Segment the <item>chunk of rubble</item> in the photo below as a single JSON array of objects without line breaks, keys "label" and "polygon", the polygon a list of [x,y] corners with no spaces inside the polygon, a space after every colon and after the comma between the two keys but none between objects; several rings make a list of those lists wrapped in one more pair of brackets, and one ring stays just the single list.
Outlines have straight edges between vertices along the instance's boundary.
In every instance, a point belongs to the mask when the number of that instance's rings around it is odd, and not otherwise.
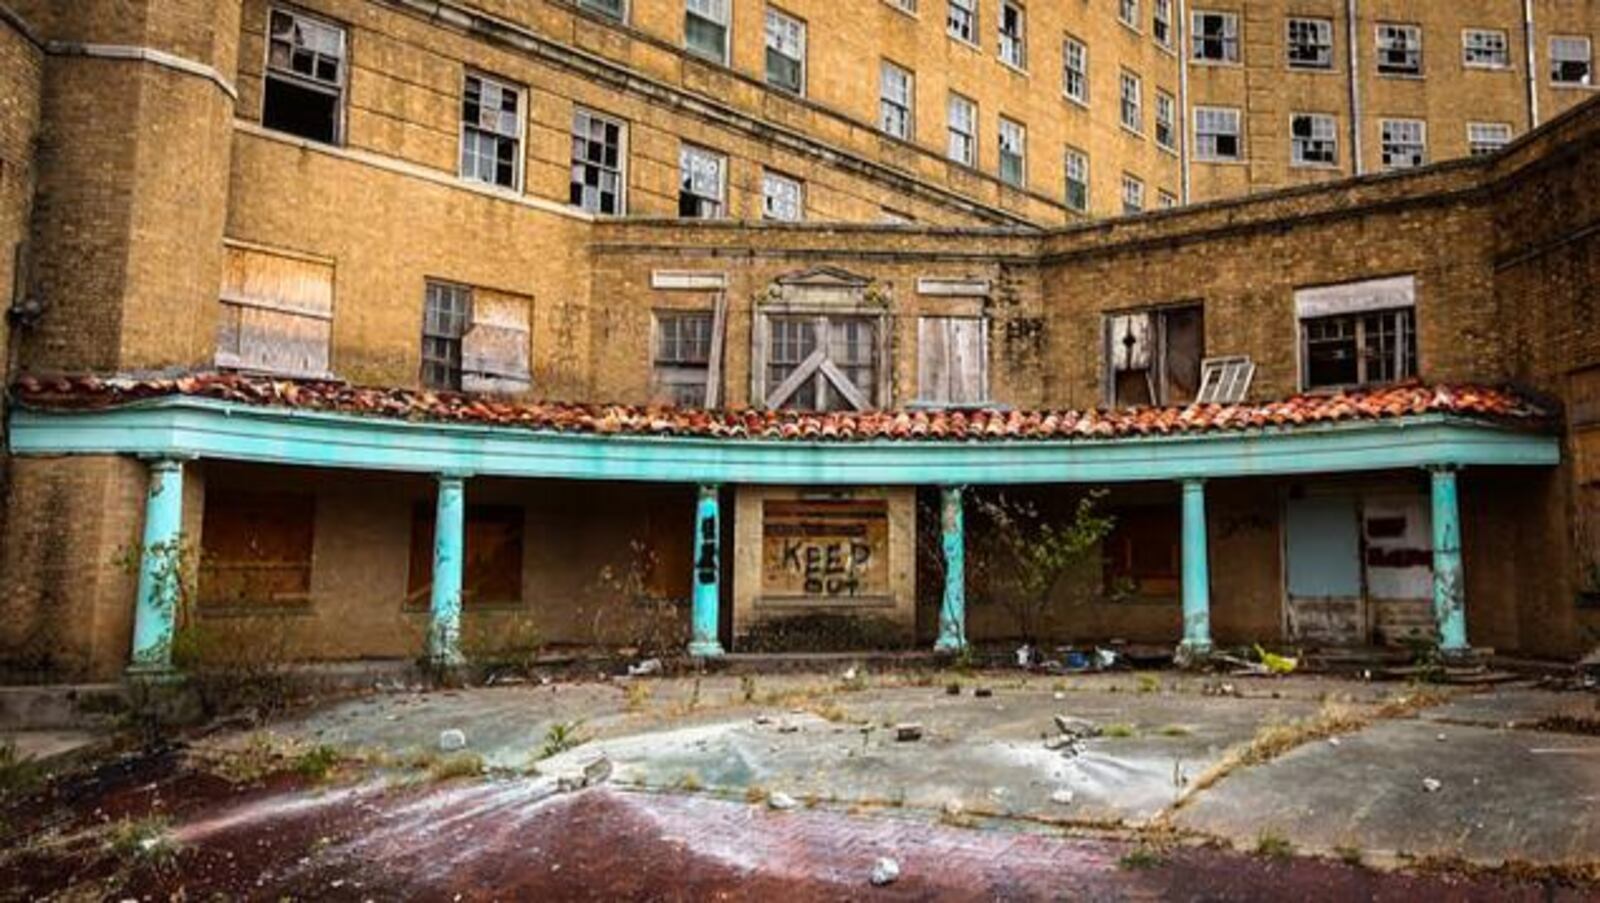
[{"label": "chunk of rubble", "polygon": [[587,761],[578,770],[557,776],[557,787],[563,792],[570,792],[603,783],[609,779],[615,769],[612,761],[603,754]]},{"label": "chunk of rubble", "polygon": [[869,877],[870,883],[874,886],[885,886],[892,883],[900,877],[900,866],[895,859],[887,857],[880,857],[875,862]]},{"label": "chunk of rubble", "polygon": [[922,740],[923,735],[923,726],[919,723],[912,722],[895,725],[895,739],[900,742],[910,742]]},{"label": "chunk of rubble", "polygon": [[1054,722],[1060,734],[1072,738],[1087,738],[1099,736],[1101,731],[1098,725],[1089,720],[1057,713],[1054,717]]},{"label": "chunk of rubble", "polygon": [[467,745],[466,736],[462,730],[456,729],[446,729],[440,732],[438,743],[440,750],[444,752],[454,752],[464,749]]},{"label": "chunk of rubble", "polygon": [[792,810],[798,806],[798,802],[791,796],[781,791],[775,791],[769,795],[767,802],[770,809],[781,811]]}]

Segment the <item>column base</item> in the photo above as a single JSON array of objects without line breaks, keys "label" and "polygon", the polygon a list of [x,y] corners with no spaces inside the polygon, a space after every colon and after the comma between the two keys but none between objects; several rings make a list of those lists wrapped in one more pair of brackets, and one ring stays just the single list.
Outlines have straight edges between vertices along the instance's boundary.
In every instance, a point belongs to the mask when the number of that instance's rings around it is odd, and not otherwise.
[{"label": "column base", "polygon": [[934,646],[935,653],[960,654],[968,649],[968,644],[964,638],[957,638],[941,636],[937,640]]},{"label": "column base", "polygon": [[124,677],[130,681],[135,681],[146,684],[171,684],[180,683],[185,680],[185,675],[170,663],[132,663],[124,669]]},{"label": "column base", "polygon": [[1208,661],[1214,649],[1213,644],[1207,640],[1192,640],[1186,639],[1181,641],[1176,648],[1174,655],[1174,663],[1180,667],[1191,667],[1203,664]]},{"label": "column base", "polygon": [[688,652],[690,656],[700,658],[717,658],[725,655],[725,651],[718,640],[711,640],[707,641],[696,641],[689,643]]}]

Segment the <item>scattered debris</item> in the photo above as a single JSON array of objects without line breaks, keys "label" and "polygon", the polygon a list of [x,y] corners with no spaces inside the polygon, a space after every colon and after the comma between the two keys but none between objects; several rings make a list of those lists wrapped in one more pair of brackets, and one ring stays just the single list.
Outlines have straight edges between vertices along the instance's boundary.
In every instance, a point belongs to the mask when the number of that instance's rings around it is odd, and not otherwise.
[{"label": "scattered debris", "polygon": [[769,795],[767,801],[769,808],[775,810],[784,811],[791,810],[797,807],[798,803],[793,797],[781,791],[775,791]]},{"label": "scattered debris", "polygon": [[986,687],[979,687],[974,690],[974,696],[978,698],[988,698],[993,696],[993,692],[992,688]]},{"label": "scattered debris", "polygon": [[1035,651],[1030,645],[1024,644],[1016,649],[1015,654],[1016,665],[1021,668],[1027,668],[1031,666],[1035,657]]},{"label": "scattered debris", "polygon": [[1060,734],[1073,738],[1086,738],[1100,735],[1101,730],[1097,724],[1086,719],[1056,713],[1054,717],[1054,722]]},{"label": "scattered debris", "polygon": [[1329,745],[1336,747],[1340,746],[1342,741],[1339,737],[1335,736],[1336,737],[1329,737],[1328,740]]},{"label": "scattered debris", "polygon": [[885,886],[892,883],[900,877],[900,866],[896,860],[888,857],[881,857],[876,860],[870,874],[870,883],[875,886]]},{"label": "scattered debris", "polygon": [[902,742],[908,742],[921,740],[923,736],[923,726],[919,723],[902,723],[895,726],[895,740]]},{"label": "scattered debris", "polygon": [[1063,788],[1055,791],[1051,794],[1050,799],[1055,803],[1062,805],[1070,805],[1074,800],[1074,792],[1068,789]]},{"label": "scattered debris", "polygon": [[1269,673],[1276,675],[1284,675],[1292,673],[1296,670],[1299,664],[1299,659],[1279,655],[1269,652],[1257,643],[1254,648],[1262,664]]},{"label": "scattered debris", "polygon": [[629,677],[645,676],[660,673],[663,667],[662,662],[659,658],[651,658],[634,665],[628,667],[627,672]]},{"label": "scattered debris", "polygon": [[603,783],[609,779],[614,769],[614,765],[608,757],[602,755],[588,761],[576,772],[558,776],[557,782],[559,790],[569,792]]},{"label": "scattered debris", "polygon": [[467,740],[463,731],[459,729],[447,729],[440,732],[438,744],[441,751],[448,752],[454,752],[464,749],[467,745]]},{"label": "scattered debris", "polygon": [[1434,778],[1429,777],[1423,779],[1422,785],[1425,792],[1431,793],[1439,791],[1442,786],[1442,782]]},{"label": "scattered debris", "polygon": [[961,694],[961,686],[959,682],[953,682],[947,685],[946,690],[946,695],[957,696]]},{"label": "scattered debris", "polygon": [[1445,733],[1440,732],[1436,736],[1436,741],[1441,742],[1445,742],[1447,738]]}]

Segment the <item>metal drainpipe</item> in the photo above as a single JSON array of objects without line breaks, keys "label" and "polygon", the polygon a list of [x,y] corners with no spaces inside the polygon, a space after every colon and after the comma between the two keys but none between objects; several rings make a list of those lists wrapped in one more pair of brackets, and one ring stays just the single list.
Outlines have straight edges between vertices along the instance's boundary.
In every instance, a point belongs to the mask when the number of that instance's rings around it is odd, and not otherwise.
[{"label": "metal drainpipe", "polygon": [[1350,131],[1352,154],[1353,174],[1359,176],[1365,173],[1362,151],[1361,134],[1362,111],[1359,83],[1360,68],[1359,61],[1359,37],[1357,0],[1346,0],[1348,86],[1350,106]]},{"label": "metal drainpipe", "polygon": [[1523,0],[1524,14],[1524,31],[1526,55],[1526,77],[1529,123],[1530,131],[1540,124],[1537,92],[1536,41],[1533,0]]},{"label": "metal drainpipe", "polygon": [[1180,203],[1186,205],[1190,202],[1191,186],[1189,132],[1192,115],[1188,94],[1188,76],[1186,32],[1184,27],[1187,22],[1187,6],[1184,0],[1177,0],[1176,7],[1177,13],[1173,28],[1174,45],[1178,56],[1179,76],[1179,96],[1178,105],[1182,121],[1179,126],[1180,184]]}]

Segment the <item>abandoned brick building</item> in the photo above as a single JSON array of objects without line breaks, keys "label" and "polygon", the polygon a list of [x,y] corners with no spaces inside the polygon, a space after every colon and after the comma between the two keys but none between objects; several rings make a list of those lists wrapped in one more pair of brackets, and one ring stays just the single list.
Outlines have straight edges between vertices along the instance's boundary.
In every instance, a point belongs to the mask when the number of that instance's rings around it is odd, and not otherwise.
[{"label": "abandoned brick building", "polygon": [[[1597,6],[1583,2],[1443,4],[1399,3],[1159,3],[878,2],[845,18],[822,2],[268,0],[0,0],[0,241],[8,304],[0,662],[7,674],[96,677],[167,668],[188,627],[301,659],[473,658],[522,641],[579,645],[681,644],[702,657],[750,650],[778,624],[817,615],[874,625],[857,642],[948,649],[1028,635],[1049,642],[1370,646],[1415,642],[1561,658],[1600,640],[1600,103],[1587,98]],[[1005,491],[1057,513],[1092,491],[1113,522],[1091,569],[1061,587],[1039,623],[1019,627],[985,577],[975,502]],[[1102,220],[1083,215],[1143,209],[1143,185],[1188,205]],[[1507,123],[1474,143],[1470,123]]]}]

